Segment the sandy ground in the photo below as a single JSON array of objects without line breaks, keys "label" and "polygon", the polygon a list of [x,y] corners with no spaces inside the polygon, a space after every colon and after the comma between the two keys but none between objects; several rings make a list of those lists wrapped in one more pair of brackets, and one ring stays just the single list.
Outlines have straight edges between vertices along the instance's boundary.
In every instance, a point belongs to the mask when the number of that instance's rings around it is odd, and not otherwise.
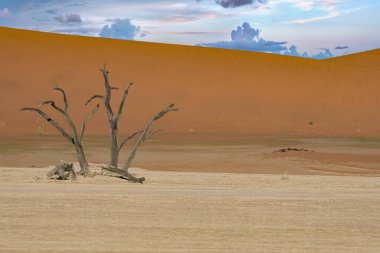
[{"label": "sandy ground", "polygon": [[[144,185],[132,184],[116,177],[100,176],[64,182],[49,181],[44,178],[49,166],[62,160],[75,162],[75,154],[70,146],[59,136],[26,136],[19,138],[0,138],[0,252],[242,252],[380,252],[380,218],[380,142],[376,139],[305,138],[230,136],[194,136],[190,138],[162,134],[155,137],[141,149],[133,166],[149,169],[132,169],[132,173],[148,178]],[[93,169],[99,171],[98,164],[108,161],[107,137],[86,137],[85,146],[89,161],[93,163]],[[303,148],[314,151],[306,152],[273,153],[277,149],[286,147]],[[121,161],[125,159],[127,152],[123,151]]]},{"label": "sandy ground", "polygon": [[[140,149],[133,165],[137,167],[158,171],[207,172],[230,173],[281,174],[285,173],[303,175],[313,174],[318,175],[353,175],[380,176],[380,141],[376,139],[312,138],[266,137],[238,135],[228,136],[192,135],[192,137],[162,133],[154,137]],[[73,147],[60,136],[48,136],[27,136],[16,138],[0,138],[0,166],[15,167],[41,167],[56,164],[61,160],[68,161],[76,161],[76,156]],[[106,136],[85,137],[84,144],[89,162],[101,164],[109,162],[109,155],[108,140]],[[305,152],[273,153],[278,149],[287,147],[304,148],[311,152]],[[120,163],[126,161],[130,147],[129,145],[121,152]]]},{"label": "sandy ground", "polygon": [[354,177],[238,174],[187,172],[155,172],[138,169],[132,171],[147,178],[145,185],[131,184],[118,178],[99,176],[92,178],[80,179],[76,182],[54,182],[43,179],[48,168],[4,168],[0,169],[0,248],[2,252],[222,252],[357,252],[376,253],[380,251],[380,178],[370,177]]}]

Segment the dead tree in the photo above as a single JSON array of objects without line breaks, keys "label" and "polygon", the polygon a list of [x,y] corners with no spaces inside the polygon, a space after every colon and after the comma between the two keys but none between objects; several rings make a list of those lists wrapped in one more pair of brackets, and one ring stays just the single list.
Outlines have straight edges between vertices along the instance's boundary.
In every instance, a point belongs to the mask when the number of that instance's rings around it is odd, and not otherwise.
[{"label": "dead tree", "polygon": [[[87,175],[90,171],[89,167],[84,151],[82,143],[83,136],[86,128],[87,123],[90,121],[98,109],[99,108],[99,104],[93,109],[85,120],[82,124],[79,134],[76,127],[68,113],[68,102],[67,98],[66,93],[62,88],[57,87],[52,90],[57,91],[63,95],[63,101],[64,105],[63,108],[57,106],[55,102],[51,100],[45,101],[40,104],[37,108],[33,107],[27,107],[20,109],[23,111],[33,111],[37,113],[60,132],[64,138],[74,145],[77,154],[77,158],[81,168],[79,174],[83,175]],[[54,120],[48,115],[40,109],[38,109],[44,105],[49,105],[60,114],[64,117],[68,125],[71,130],[71,134],[70,134]]]},{"label": "dead tree", "polygon": [[[142,183],[146,178],[137,178],[130,174],[128,170],[134,158],[139,147],[147,140],[158,131],[154,131],[151,129],[153,122],[165,116],[168,112],[180,110],[172,104],[158,113],[148,121],[144,129],[132,134],[119,143],[118,136],[118,124],[123,112],[124,107],[130,88],[134,85],[131,83],[126,87],[116,114],[110,105],[112,90],[119,89],[111,86],[109,80],[109,71],[104,67],[101,71],[104,79],[105,91],[105,95],[93,95],[86,103],[86,105],[96,98],[102,99],[106,110],[110,129],[109,133],[110,143],[110,165],[103,168],[119,174],[124,177],[124,178],[133,182],[138,182]],[[140,136],[132,149],[126,162],[120,170],[119,167],[119,155],[121,150],[125,144],[136,136]]]},{"label": "dead tree", "polygon": [[169,112],[173,111],[177,111],[179,110],[173,103],[166,108],[158,113],[147,122],[139,137],[132,149],[125,164],[123,165],[121,169],[112,165],[107,167],[103,167],[104,169],[117,173],[121,175],[126,179],[132,182],[143,183],[143,181],[146,181],[144,177],[139,178],[135,177],[131,174],[128,171],[136,155],[136,153],[140,146],[150,138],[157,132],[162,130],[157,130],[155,131],[151,130],[152,124],[157,120],[161,118],[167,114]]}]

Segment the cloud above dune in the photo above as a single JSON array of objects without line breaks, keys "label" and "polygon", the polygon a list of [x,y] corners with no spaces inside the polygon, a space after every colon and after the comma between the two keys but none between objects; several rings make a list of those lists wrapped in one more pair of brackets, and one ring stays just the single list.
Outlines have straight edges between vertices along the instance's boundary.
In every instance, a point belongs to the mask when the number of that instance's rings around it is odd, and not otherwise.
[{"label": "cloud above dune", "polygon": [[342,50],[350,48],[347,46],[338,46],[333,49],[339,50]]},{"label": "cloud above dune", "polygon": [[130,19],[117,19],[113,21],[111,25],[104,25],[99,34],[100,37],[121,39],[132,40],[133,40],[136,35],[140,32],[140,27],[132,24]]},{"label": "cloud above dune", "polygon": [[306,52],[298,52],[297,46],[293,45],[287,47],[288,41],[273,41],[264,39],[260,37],[261,30],[252,27],[248,22],[242,23],[242,25],[231,31],[231,41],[219,41],[211,43],[202,43],[197,46],[202,46],[209,47],[230,49],[251,51],[258,52],[264,52],[280,54],[299,57],[319,59],[324,59],[333,57],[333,55],[329,49],[325,48],[320,48],[321,51],[316,54],[311,56]]},{"label": "cloud above dune", "polygon": [[221,41],[210,43],[202,43],[197,45],[201,46],[230,49],[241,50],[253,51],[260,52],[269,52],[273,53],[280,52],[287,49],[286,44],[288,43],[285,41],[278,42],[274,41],[271,41],[260,38],[260,30],[258,29],[252,28],[248,22],[244,22],[242,26],[237,26],[236,30],[232,30],[231,35],[231,41]]},{"label": "cloud above dune", "polygon": [[73,14],[69,14],[65,15],[66,16],[61,15],[54,17],[55,20],[60,22],[63,23],[82,23],[82,19],[80,15],[72,13]]},{"label": "cloud above dune", "polygon": [[317,54],[312,56],[312,58],[317,59],[326,59],[334,57],[335,56],[331,53],[330,49],[326,48],[320,48],[320,50],[323,50]]},{"label": "cloud above dune", "polygon": [[282,53],[285,55],[299,57],[309,58],[309,54],[306,52],[300,53],[295,45],[291,45],[287,50]]},{"label": "cloud above dune", "polygon": [[283,52],[284,55],[300,57],[317,59],[321,60],[322,59],[326,59],[334,57],[334,56],[330,50],[331,49],[325,48],[320,48],[318,49],[322,51],[310,56],[307,52],[302,52],[304,53],[299,52],[296,46],[295,45],[291,45],[287,50]]},{"label": "cloud above dune", "polygon": [[281,24],[298,24],[300,25],[314,22],[319,21],[326,20],[330,19],[335,18],[341,15],[341,13],[337,11],[333,11],[323,15],[309,18],[303,19],[298,19],[290,21],[281,22]]},{"label": "cloud above dune", "polygon": [[[216,4],[217,4],[224,8],[234,8],[243,6],[250,5],[257,8],[258,7],[262,5],[264,5],[268,3],[268,0],[214,0]],[[196,2],[204,2],[206,1],[200,0],[196,0]]]},{"label": "cloud above dune", "polygon": [[1,9],[0,12],[0,18],[7,18],[12,16],[11,13],[8,8],[3,8],[5,9]]},{"label": "cloud above dune", "polygon": [[252,28],[249,23],[245,22],[242,26],[238,26],[236,30],[232,30],[231,34],[231,38],[233,41],[238,40],[244,40],[251,41],[255,39],[256,37],[257,39],[259,38],[260,30],[258,29]]},{"label": "cloud above dune", "polygon": [[252,5],[254,4],[259,5],[267,3],[267,0],[216,0],[216,3],[223,7],[224,8],[232,8],[239,7],[245,5]]}]

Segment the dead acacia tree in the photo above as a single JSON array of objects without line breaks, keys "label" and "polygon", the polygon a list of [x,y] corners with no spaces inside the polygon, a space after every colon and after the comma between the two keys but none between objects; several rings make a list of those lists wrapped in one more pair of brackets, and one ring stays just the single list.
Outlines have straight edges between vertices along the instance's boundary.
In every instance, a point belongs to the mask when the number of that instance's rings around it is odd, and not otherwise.
[{"label": "dead acacia tree", "polygon": [[[104,67],[101,71],[104,79],[105,95],[93,95],[86,103],[86,105],[94,99],[102,99],[106,110],[109,124],[110,152],[110,165],[103,168],[119,174],[124,177],[124,178],[133,182],[138,182],[142,183],[146,178],[137,178],[130,174],[128,170],[135,156],[137,151],[141,145],[157,132],[161,130],[156,131],[152,130],[152,124],[157,120],[163,117],[169,112],[180,110],[173,103],[158,113],[148,121],[143,130],[133,133],[119,143],[118,136],[118,123],[121,118],[126,100],[130,89],[133,85],[133,83],[129,83],[125,89],[116,114],[113,110],[110,103],[111,100],[112,90],[119,89],[111,86],[109,80],[109,71]],[[119,170],[119,154],[125,144],[136,136],[139,136],[137,141],[131,151],[125,164]]]},{"label": "dead acacia tree", "polygon": [[[23,111],[32,111],[37,113],[60,132],[64,138],[74,145],[77,154],[77,158],[81,168],[78,174],[85,175],[90,174],[90,169],[85,155],[82,143],[83,136],[87,125],[94,115],[99,108],[99,104],[94,108],[83,122],[79,134],[76,127],[68,113],[68,101],[66,93],[62,88],[57,87],[52,90],[61,93],[63,97],[63,101],[64,105],[63,108],[57,106],[53,100],[44,101],[37,107],[27,107],[20,109]],[[70,135],[58,122],[54,120],[47,114],[40,109],[43,105],[49,105],[56,111],[64,117],[71,131]]]}]

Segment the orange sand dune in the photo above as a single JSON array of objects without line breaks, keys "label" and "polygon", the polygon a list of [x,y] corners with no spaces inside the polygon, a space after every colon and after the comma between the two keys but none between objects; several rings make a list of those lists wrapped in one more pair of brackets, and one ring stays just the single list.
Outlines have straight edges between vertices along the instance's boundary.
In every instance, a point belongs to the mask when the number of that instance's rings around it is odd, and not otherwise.
[{"label": "orange sand dune", "polygon": [[[78,123],[94,105],[84,107],[83,102],[95,93],[103,93],[103,85],[99,69],[105,62],[111,71],[111,81],[114,86],[123,87],[131,80],[137,84],[131,91],[120,132],[127,132],[141,127],[147,118],[168,104],[174,102],[185,109],[181,112],[172,114],[158,124],[169,133],[212,133],[217,134],[232,133],[262,135],[373,136],[380,137],[380,50],[373,51],[321,61],[260,53],[196,47],[62,35],[5,28],[0,28],[0,50],[1,55],[0,78],[0,135],[14,135],[34,133],[41,121],[36,114],[18,111],[23,106],[38,105],[40,101],[51,98],[60,99],[58,95],[50,91],[56,84],[66,89],[69,95],[71,112]],[[88,127],[89,133],[107,133],[104,111],[100,111]],[[122,91],[117,91],[114,102],[119,100]],[[55,132],[50,127],[46,132]]]}]

